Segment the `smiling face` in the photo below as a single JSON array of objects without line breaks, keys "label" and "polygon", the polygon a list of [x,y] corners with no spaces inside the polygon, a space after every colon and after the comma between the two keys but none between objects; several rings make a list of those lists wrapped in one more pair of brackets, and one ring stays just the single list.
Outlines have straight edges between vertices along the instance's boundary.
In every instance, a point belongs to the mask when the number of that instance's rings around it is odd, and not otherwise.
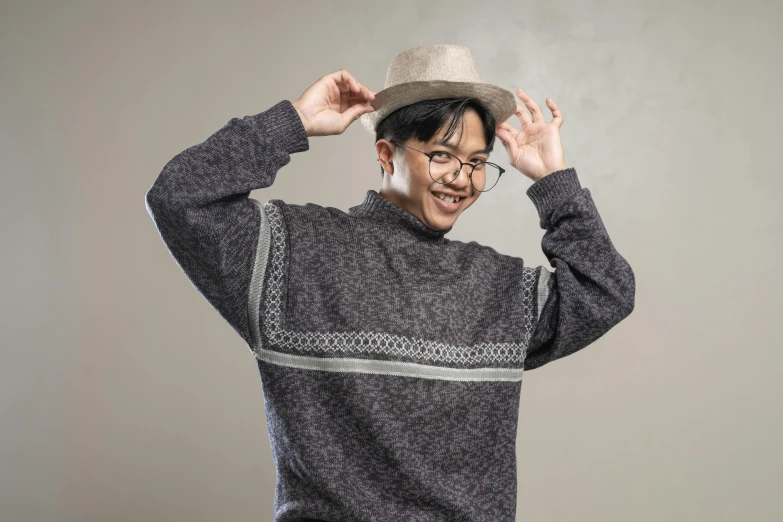
[{"label": "smiling face", "polygon": [[[465,162],[474,162],[480,159],[486,161],[489,156],[489,152],[483,152],[490,144],[486,144],[484,128],[480,117],[473,109],[466,109],[462,123],[444,145],[439,143],[444,138],[448,125],[439,130],[428,143],[412,138],[403,143],[408,147],[400,147],[387,140],[379,140],[376,144],[376,150],[385,173],[379,194],[401,207],[431,228],[439,230],[448,228],[454,224],[459,215],[477,200],[482,193],[474,189],[467,174],[469,167],[464,166],[458,177],[451,182],[445,184],[434,181],[429,173],[429,159],[425,154],[406,148],[410,147],[425,152],[443,151],[453,154]],[[438,194],[455,195],[461,197],[457,203],[450,203],[439,199]]]}]

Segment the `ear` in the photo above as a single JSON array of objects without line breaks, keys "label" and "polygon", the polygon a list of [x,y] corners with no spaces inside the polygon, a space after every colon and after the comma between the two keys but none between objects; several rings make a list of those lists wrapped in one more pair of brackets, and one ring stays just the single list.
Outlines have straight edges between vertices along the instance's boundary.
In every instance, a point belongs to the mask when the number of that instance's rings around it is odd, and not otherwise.
[{"label": "ear", "polygon": [[389,174],[393,174],[394,171],[391,159],[393,152],[391,148],[392,144],[386,140],[382,139],[376,142],[376,153],[378,157],[377,161],[381,164],[381,169],[382,173],[386,172],[388,167]]}]

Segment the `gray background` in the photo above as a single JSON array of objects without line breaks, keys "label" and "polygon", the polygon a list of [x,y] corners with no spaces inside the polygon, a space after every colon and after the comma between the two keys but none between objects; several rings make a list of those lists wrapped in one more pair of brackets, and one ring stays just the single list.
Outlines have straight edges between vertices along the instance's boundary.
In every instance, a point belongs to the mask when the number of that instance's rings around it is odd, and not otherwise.
[{"label": "gray background", "polygon": [[[0,521],[271,520],[275,480],[258,371],[246,344],[193,288],[165,248],[144,206],[144,194],[168,160],[180,151],[203,140],[233,117],[261,112],[282,99],[294,100],[320,76],[344,67],[373,90],[382,90],[388,64],[399,52],[417,45],[456,43],[473,48],[483,81],[528,91],[551,119],[543,100],[550,95],[564,111],[562,133],[567,162],[590,189],[613,242],[634,268],[637,286],[635,312],[589,348],[525,375],[518,433],[518,521],[720,521],[781,519],[781,425],[781,177],[778,156],[781,144],[780,2],[626,1],[467,2],[431,0],[424,2],[4,2],[0,12],[2,298],[0,369]],[[310,151],[294,155],[273,186],[251,197],[349,208],[380,183],[372,136],[357,121],[341,136],[311,138]],[[449,238],[479,241],[535,265],[546,264],[535,209],[524,192],[533,182],[513,169],[459,219]],[[498,139],[492,158],[508,168],[505,150]]]}]

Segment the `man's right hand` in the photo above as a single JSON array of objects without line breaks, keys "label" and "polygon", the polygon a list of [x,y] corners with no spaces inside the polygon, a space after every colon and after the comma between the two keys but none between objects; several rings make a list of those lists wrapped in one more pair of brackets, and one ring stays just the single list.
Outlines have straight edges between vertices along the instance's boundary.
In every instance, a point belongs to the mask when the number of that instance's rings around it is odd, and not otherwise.
[{"label": "man's right hand", "polygon": [[296,100],[292,102],[300,117],[308,136],[325,136],[342,134],[352,122],[359,118],[362,114],[374,111],[374,107],[370,104],[375,98],[375,93],[360,83],[344,68],[335,72],[325,75],[312,85]]}]

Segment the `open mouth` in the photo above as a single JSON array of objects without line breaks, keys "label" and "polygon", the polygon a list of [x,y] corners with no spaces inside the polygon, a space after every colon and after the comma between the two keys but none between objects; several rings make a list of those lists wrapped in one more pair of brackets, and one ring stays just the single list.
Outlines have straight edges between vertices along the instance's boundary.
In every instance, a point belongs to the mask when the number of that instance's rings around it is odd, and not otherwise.
[{"label": "open mouth", "polygon": [[447,212],[452,212],[459,209],[463,202],[466,198],[462,197],[458,198],[443,195],[443,194],[431,192],[431,193],[436,201],[436,205],[441,209]]}]

